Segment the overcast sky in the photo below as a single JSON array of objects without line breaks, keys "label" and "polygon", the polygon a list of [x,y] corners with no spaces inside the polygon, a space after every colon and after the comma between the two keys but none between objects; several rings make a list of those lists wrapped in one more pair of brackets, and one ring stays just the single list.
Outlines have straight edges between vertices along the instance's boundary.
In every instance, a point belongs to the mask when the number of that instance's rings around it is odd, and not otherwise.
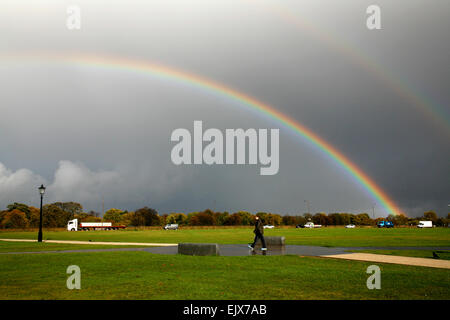
[{"label": "overcast sky", "polygon": [[[207,208],[232,212],[239,210],[275,212],[282,214],[300,214],[307,211],[304,200],[309,200],[312,212],[371,212],[374,204],[377,217],[388,214],[361,185],[335,162],[278,122],[247,109],[235,101],[178,82],[116,69],[25,58],[5,59],[2,54],[33,54],[39,51],[67,54],[78,52],[143,60],[166,65],[211,79],[263,101],[305,125],[338,149],[369,176],[411,217],[431,209],[446,217],[450,200],[450,141],[448,116],[450,107],[450,41],[450,4],[447,0],[357,1],[162,0],[158,1],[41,1],[9,0],[0,2],[0,210],[13,201],[39,206],[37,187],[42,183],[48,186],[45,201],[78,201],[88,210],[101,211],[103,196],[106,208],[114,207],[131,210],[150,205],[161,213],[199,211]],[[193,130],[193,120],[202,120],[205,128],[280,129],[280,170],[276,176],[259,176],[259,166],[175,166],[170,159],[172,131],[178,128]],[[366,7],[375,3],[381,7],[382,29],[370,31],[366,26]],[[81,30],[68,30],[66,24],[68,4],[81,7]],[[402,84],[409,93],[427,99],[429,108],[419,107],[398,90],[396,83]],[[375,71],[361,61],[369,61]]]}]

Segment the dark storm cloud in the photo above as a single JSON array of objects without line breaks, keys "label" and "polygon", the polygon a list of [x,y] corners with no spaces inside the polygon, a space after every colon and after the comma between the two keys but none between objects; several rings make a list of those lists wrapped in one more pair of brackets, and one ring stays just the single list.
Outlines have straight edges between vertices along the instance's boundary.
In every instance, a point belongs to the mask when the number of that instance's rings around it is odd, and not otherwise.
[{"label": "dark storm cloud", "polygon": [[[66,3],[47,2],[21,10],[19,1],[6,1],[0,5],[1,52],[66,51],[102,53],[157,61],[214,79],[266,102],[310,128],[345,154],[371,177],[409,214],[415,215],[431,209],[446,215],[450,192],[450,158],[449,135],[411,101],[398,94],[394,85],[378,75],[377,71],[408,87],[418,95],[428,95],[431,101],[447,109],[450,101],[449,43],[445,38],[450,25],[448,1],[434,1],[432,6],[419,1],[381,1],[383,30],[369,32],[365,27],[365,8],[370,4],[359,1],[334,2],[290,1],[284,4],[300,20],[305,17],[327,36],[322,38],[281,17],[262,3],[240,1],[158,1],[150,3],[130,2],[126,5],[112,5],[106,1],[78,1],[82,11],[82,30],[72,32],[65,29]],[[218,210],[272,211],[282,213],[300,213],[306,211],[304,200],[308,199],[314,211],[370,211],[374,200],[341,168],[278,123],[247,111],[232,100],[173,82],[130,73],[84,66],[46,63],[2,62],[0,57],[1,109],[0,207],[5,207],[10,201],[34,202],[34,187],[42,181],[49,184],[49,200],[81,201],[87,209],[100,209],[102,195],[107,206],[132,210],[144,205],[153,206],[162,211],[192,211],[214,206]],[[270,177],[260,177],[256,167],[176,167],[170,161],[170,133],[177,128],[192,129],[193,120],[203,120],[206,127],[224,128],[281,128],[280,145],[280,174]],[[352,56],[355,52],[378,65],[379,70],[373,71]],[[376,211],[379,215],[387,213],[377,204]]]}]

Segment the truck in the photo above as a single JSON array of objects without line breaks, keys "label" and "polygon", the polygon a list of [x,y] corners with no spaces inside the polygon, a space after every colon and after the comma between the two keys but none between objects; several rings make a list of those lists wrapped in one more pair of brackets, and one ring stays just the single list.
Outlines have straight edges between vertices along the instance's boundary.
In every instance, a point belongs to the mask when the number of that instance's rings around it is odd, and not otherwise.
[{"label": "truck", "polygon": [[393,222],[389,221],[379,221],[377,224],[378,228],[384,228],[382,227],[389,228],[393,228],[394,226]]},{"label": "truck", "polygon": [[95,230],[117,230],[126,228],[126,226],[120,225],[114,225],[110,222],[82,222],[78,223],[78,219],[68,220],[67,229],[69,231],[76,231],[80,230],[84,231]]},{"label": "truck", "polygon": [[432,221],[419,221],[419,224],[416,226],[419,228],[429,228],[433,227]]}]

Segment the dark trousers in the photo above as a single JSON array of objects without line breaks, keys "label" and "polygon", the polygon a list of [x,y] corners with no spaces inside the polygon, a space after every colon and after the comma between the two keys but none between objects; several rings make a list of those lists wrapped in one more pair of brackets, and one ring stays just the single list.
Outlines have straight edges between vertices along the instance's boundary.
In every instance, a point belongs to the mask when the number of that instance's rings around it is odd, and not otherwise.
[{"label": "dark trousers", "polygon": [[266,245],[265,240],[263,235],[259,233],[255,233],[255,236],[253,244],[252,243],[251,247],[254,248],[256,243],[258,239],[260,239],[262,244],[262,248],[266,248]]}]

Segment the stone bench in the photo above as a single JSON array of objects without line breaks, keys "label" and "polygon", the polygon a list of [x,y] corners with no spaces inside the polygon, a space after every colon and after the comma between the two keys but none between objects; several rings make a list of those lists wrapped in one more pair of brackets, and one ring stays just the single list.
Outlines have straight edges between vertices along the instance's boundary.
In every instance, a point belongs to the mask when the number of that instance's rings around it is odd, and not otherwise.
[{"label": "stone bench", "polygon": [[178,246],[178,254],[189,255],[199,256],[220,255],[219,251],[219,247],[218,244],[214,244],[194,243],[179,243]]},{"label": "stone bench", "polygon": [[[285,237],[283,236],[266,236],[264,237],[266,244],[266,246],[269,247],[284,247],[285,245]],[[255,247],[261,247],[261,242],[259,239],[255,245]]]}]

